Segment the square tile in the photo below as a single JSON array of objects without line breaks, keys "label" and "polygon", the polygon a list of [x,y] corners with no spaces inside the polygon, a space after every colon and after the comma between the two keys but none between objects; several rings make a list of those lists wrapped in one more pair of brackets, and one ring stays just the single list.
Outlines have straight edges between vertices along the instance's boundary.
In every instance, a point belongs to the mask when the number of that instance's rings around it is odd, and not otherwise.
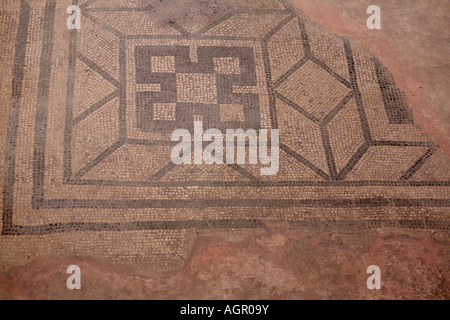
[{"label": "square tile", "polygon": [[153,120],[158,121],[176,121],[176,104],[174,103],[155,103],[153,107]]},{"label": "square tile", "polygon": [[175,73],[175,57],[173,56],[152,56],[151,59],[151,69],[153,73]]},{"label": "square tile", "polygon": [[228,57],[224,58],[214,58],[214,60],[215,72],[219,74],[240,74],[241,72],[240,63],[239,58],[231,57]]},{"label": "square tile", "polygon": [[176,77],[177,81],[177,102],[191,103],[214,104],[218,104],[218,98],[216,80],[216,76],[213,74],[199,74],[181,73],[177,73]]}]

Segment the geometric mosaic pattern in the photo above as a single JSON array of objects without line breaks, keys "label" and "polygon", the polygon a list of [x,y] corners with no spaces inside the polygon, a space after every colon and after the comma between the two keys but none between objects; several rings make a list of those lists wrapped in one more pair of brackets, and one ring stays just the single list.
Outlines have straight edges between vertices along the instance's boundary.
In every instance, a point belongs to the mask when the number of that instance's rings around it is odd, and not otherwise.
[{"label": "geometric mosaic pattern", "polygon": [[[144,230],[185,230],[191,228],[250,228],[272,221],[313,224],[320,221],[369,226],[390,225],[403,228],[448,229],[450,173],[450,161],[414,122],[405,98],[379,60],[364,49],[356,40],[332,35],[282,0],[230,1],[219,5],[207,15],[197,14],[195,21],[186,17],[158,20],[158,1],[79,1],[82,12],[82,30],[67,30],[63,13],[73,1],[45,0],[38,3],[21,2],[6,152],[3,204],[2,235],[40,235],[61,233]],[[260,176],[258,165],[173,165],[169,157],[174,143],[170,141],[170,133],[179,127],[193,131],[194,120],[202,120],[205,128],[280,129],[280,172],[273,176]],[[43,25],[38,24],[38,17],[44,17]]]},{"label": "geometric mosaic pattern", "polygon": [[[158,88],[154,91],[145,91],[137,92],[136,102],[137,110],[136,122],[139,129],[149,132],[163,132],[170,133],[179,128],[185,128],[193,132],[195,116],[203,118],[205,127],[225,130],[230,128],[260,129],[259,99],[257,95],[252,93],[233,93],[233,86],[241,86],[256,87],[256,77],[253,52],[252,48],[240,47],[213,47],[205,46],[194,48],[195,62],[191,62],[189,46],[144,46],[135,48],[136,70],[136,84],[145,88],[141,90],[151,90],[155,84]],[[236,116],[236,122],[230,121],[233,112],[226,112],[230,106],[236,105],[241,107]]]}]

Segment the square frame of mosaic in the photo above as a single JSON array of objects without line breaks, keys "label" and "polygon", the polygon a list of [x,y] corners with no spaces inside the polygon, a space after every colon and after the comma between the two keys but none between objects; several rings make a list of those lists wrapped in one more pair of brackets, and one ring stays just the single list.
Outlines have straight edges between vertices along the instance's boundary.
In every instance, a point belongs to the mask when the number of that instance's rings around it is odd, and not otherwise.
[{"label": "square frame of mosaic", "polygon": [[[71,90],[75,85],[75,79],[68,77],[67,111],[64,138],[64,177],[62,185],[51,187],[48,182],[56,171],[49,173],[49,159],[46,148],[46,140],[53,130],[47,130],[49,110],[50,84],[52,77],[52,43],[54,35],[55,1],[48,0],[46,4],[38,87],[33,156],[33,185],[30,198],[26,194],[29,189],[24,188],[24,194],[14,194],[14,188],[21,184],[15,178],[15,155],[15,150],[19,118],[27,35],[30,6],[25,0],[22,4],[13,86],[15,92],[11,108],[8,135],[7,166],[4,191],[3,234],[49,233],[67,230],[115,230],[139,228],[182,228],[204,224],[196,220],[125,222],[113,223],[107,219],[101,222],[55,222],[45,225],[37,225],[31,217],[33,210],[72,210],[77,213],[86,210],[167,209],[194,208],[203,209],[211,207],[222,208],[234,207],[239,208],[349,207],[449,207],[450,201],[444,197],[450,181],[407,181],[432,155],[437,148],[430,142],[379,141],[372,139],[358,83],[350,41],[343,40],[349,69],[350,80],[340,76],[320,60],[314,57],[308,42],[308,35],[302,19],[292,12],[263,37],[208,36],[202,35],[198,41],[257,42],[256,49],[260,45],[267,89],[268,110],[266,120],[270,120],[270,127],[278,128],[277,97],[312,121],[318,123],[326,153],[328,173],[301,155],[286,144],[282,144],[282,150],[301,164],[316,172],[322,180],[297,180],[267,181],[259,180],[246,169],[233,167],[244,178],[240,181],[193,181],[165,182],[156,180],[141,182],[96,180],[92,181],[80,179],[92,168],[118,150],[127,139],[126,107],[130,97],[127,93],[130,82],[127,77],[127,41],[155,41],[159,39],[168,40],[189,41],[185,35],[175,36],[129,36],[119,35],[119,80],[102,70],[97,70],[100,75],[118,89],[91,108],[94,113],[110,101],[118,100],[119,129],[118,134],[119,140],[84,168],[73,178],[70,168],[71,163],[70,136],[73,122],[71,105],[74,98]],[[351,91],[324,119],[316,118],[275,90],[279,86],[310,60],[335,78]],[[345,177],[365,155],[369,148],[378,146],[423,147],[425,152],[398,181],[343,181]],[[355,99],[364,134],[365,142],[343,170],[337,171],[329,141],[327,125],[351,98]],[[305,57],[278,79],[274,81],[271,76],[271,64],[268,46],[269,39],[290,21],[298,21],[304,42]],[[77,41],[77,31],[72,31],[70,36],[69,63],[70,74],[75,74],[76,60],[81,60],[89,67],[93,62],[78,53],[75,45]],[[177,199],[160,198],[161,190],[172,190],[176,196],[186,187],[200,187],[202,192],[192,191]],[[91,196],[97,192],[95,186],[109,187],[114,190],[109,199],[100,193],[92,198],[71,199],[68,195],[75,194]],[[22,217],[13,217],[14,207],[21,207],[17,199],[29,199],[32,206]],[[244,214],[240,220],[217,220],[228,226],[244,227],[249,224],[254,226],[254,221],[247,221]],[[135,189],[136,193],[128,200],[115,196],[123,190],[117,186]],[[153,174],[152,178],[161,178],[174,168],[169,164]],[[317,198],[309,197],[319,189],[329,197]],[[390,197],[382,187],[399,188]],[[73,189],[64,194],[60,187],[73,185]],[[221,198],[213,198],[219,188],[223,189]],[[281,192],[280,198],[270,196],[275,192]],[[78,123],[87,118],[86,114],[74,122]],[[385,85],[390,82],[381,78],[379,83]],[[283,198],[285,193],[293,195],[291,199]],[[55,199],[46,199],[45,194],[52,195]],[[239,197],[242,193],[250,196],[245,199]],[[433,198],[434,191],[443,196]],[[156,188],[153,192],[147,193],[148,188]],[[326,189],[335,186],[333,193]],[[279,10],[282,15],[286,14],[286,10]],[[401,197],[405,193],[412,198]],[[432,191],[426,187],[435,187]]]}]

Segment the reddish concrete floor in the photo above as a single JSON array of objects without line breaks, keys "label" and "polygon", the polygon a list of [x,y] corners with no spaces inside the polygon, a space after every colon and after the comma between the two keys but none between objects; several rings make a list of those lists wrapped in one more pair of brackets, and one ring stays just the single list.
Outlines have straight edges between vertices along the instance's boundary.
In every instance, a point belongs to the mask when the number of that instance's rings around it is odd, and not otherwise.
[{"label": "reddish concrete floor", "polygon": [[[412,2],[407,0],[357,0],[353,1],[337,0],[293,0],[292,2],[306,14],[334,33],[342,35],[356,37],[383,62],[393,74],[397,85],[406,93],[414,115],[415,121],[421,125],[444,150],[450,156],[450,90],[448,90],[450,83],[450,15],[450,2],[446,0],[420,0]],[[366,20],[369,16],[366,12],[368,6],[376,4],[381,7],[382,25],[382,30],[369,30],[366,26]]]},{"label": "reddish concrete floor", "polygon": [[[403,235],[381,236],[371,241],[363,248],[343,243],[341,239],[332,236],[328,233],[312,236],[305,235],[305,230],[288,230],[279,224],[248,236],[232,236],[224,234],[215,234],[199,238],[191,255],[180,269],[164,273],[158,273],[147,270],[132,270],[92,260],[43,258],[26,266],[12,269],[8,274],[0,275],[0,298],[21,299],[244,299],[435,299],[449,299],[450,289],[447,281],[449,267],[441,244],[429,238],[417,239]],[[82,269],[82,290],[69,291],[64,287],[68,275],[64,272],[67,266],[75,263]],[[381,268],[382,290],[369,291],[366,286],[366,268],[375,263]]]}]

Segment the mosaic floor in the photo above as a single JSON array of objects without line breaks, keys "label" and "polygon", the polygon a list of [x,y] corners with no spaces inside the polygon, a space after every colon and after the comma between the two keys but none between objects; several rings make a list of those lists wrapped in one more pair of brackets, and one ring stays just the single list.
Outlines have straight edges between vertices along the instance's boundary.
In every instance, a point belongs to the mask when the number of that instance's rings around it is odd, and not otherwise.
[{"label": "mosaic floor", "polygon": [[[80,31],[67,29],[67,9],[75,0],[14,1],[3,4],[9,13],[0,23],[9,29],[9,41],[3,59],[10,67],[8,72],[3,68],[2,98],[8,105],[2,132],[3,187],[0,253],[2,267],[23,263],[40,255],[88,255],[120,262],[167,264],[187,256],[198,231],[241,230],[260,227],[269,222],[283,222],[307,226],[325,225],[349,233],[369,233],[382,227],[449,232],[450,161],[436,144],[415,124],[404,94],[396,87],[387,69],[356,40],[333,35],[282,0],[181,1],[176,11],[164,1],[78,0],[82,15]],[[195,120],[202,120],[205,128],[232,129],[280,129],[280,169],[277,175],[261,176],[256,165],[174,165],[171,160],[171,132],[178,128],[191,129]]]}]

